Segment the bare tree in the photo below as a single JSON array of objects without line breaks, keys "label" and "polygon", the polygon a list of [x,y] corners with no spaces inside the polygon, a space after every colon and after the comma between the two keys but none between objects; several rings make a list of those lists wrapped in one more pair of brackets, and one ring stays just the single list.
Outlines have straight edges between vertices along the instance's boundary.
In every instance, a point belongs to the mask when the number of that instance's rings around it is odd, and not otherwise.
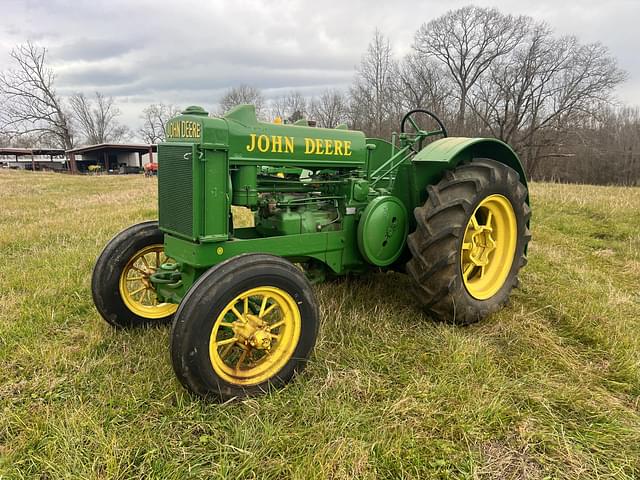
[{"label": "bare tree", "polygon": [[235,106],[242,104],[251,104],[255,105],[257,117],[261,117],[265,106],[265,100],[261,91],[255,87],[243,84],[237,87],[230,88],[222,97],[219,102],[219,113],[223,114]]},{"label": "bare tree", "polygon": [[[612,108],[608,106],[603,112],[602,119],[596,123],[597,127],[588,132],[588,138],[592,140],[579,154],[586,160],[584,167],[590,175],[587,181],[594,183],[613,183],[640,186],[640,109],[636,107],[628,107]],[[603,164],[609,165],[611,168],[602,168]]]},{"label": "bare tree", "polygon": [[433,58],[445,65],[458,88],[458,128],[464,131],[464,123],[469,91],[476,83],[484,72],[498,59],[514,50],[526,33],[528,17],[505,15],[495,9],[467,6],[447,13],[440,17],[422,25],[416,34],[414,48],[419,54]]},{"label": "bare tree", "polygon": [[397,63],[393,56],[391,46],[388,40],[380,31],[376,29],[374,36],[357,70],[355,81],[350,93],[351,99],[351,119],[354,127],[366,130],[370,135],[385,136],[389,133],[398,115],[398,105],[394,93],[393,82],[398,73]]},{"label": "bare tree", "polygon": [[537,160],[535,175],[536,179],[566,182],[575,182],[597,184],[609,184],[640,185],[640,112],[639,108],[617,107],[602,103],[596,116],[587,117],[577,124],[563,137],[562,144],[555,147],[569,153],[558,155],[541,155]]},{"label": "bare tree", "polygon": [[325,90],[319,97],[312,100],[310,109],[312,118],[317,122],[318,126],[328,128],[333,128],[342,123],[346,122],[348,118],[348,101],[345,95],[339,90],[334,89],[332,90]]},{"label": "bare tree", "polygon": [[144,141],[152,144],[161,142],[165,140],[165,127],[167,122],[172,118],[176,116],[180,113],[181,109],[175,105],[159,103],[147,106],[143,111],[140,117],[143,123],[138,132]]},{"label": "bare tree", "polygon": [[0,131],[0,146],[4,147],[25,148],[50,148],[56,144],[56,141],[50,137],[39,132],[27,133],[16,135],[11,135]]},{"label": "bare tree", "polygon": [[395,85],[397,96],[404,110],[410,110],[416,108],[425,108],[431,110],[444,120],[451,116],[451,107],[454,96],[452,83],[440,65],[420,55],[414,53],[405,57],[401,63]]},{"label": "bare tree", "polygon": [[536,175],[540,159],[551,156],[561,157],[571,155],[566,148],[568,138],[578,138],[575,134],[583,129],[584,122],[598,115],[603,105],[611,102],[612,92],[626,77],[606,48],[599,44],[582,45],[573,37],[554,38],[546,25],[540,24],[532,29],[520,47],[507,56],[493,64],[486,75],[478,81],[477,86],[470,94],[472,109],[488,133],[514,146],[523,156],[531,174]]},{"label": "bare tree", "polygon": [[106,97],[99,92],[95,92],[95,99],[91,100],[82,93],[76,93],[70,99],[74,120],[78,126],[78,132],[87,144],[97,144],[121,141],[129,136],[129,129],[125,126],[120,124],[117,119],[120,114],[119,109],[115,105],[113,97]]},{"label": "bare tree", "polygon": [[3,107],[0,113],[0,124],[3,130],[13,135],[35,134],[40,139],[51,138],[56,145],[68,149],[73,147],[73,139],[68,112],[65,111],[63,102],[54,89],[55,73],[47,64],[46,49],[28,42],[15,48],[10,52],[15,68],[0,73],[0,94],[3,100]]},{"label": "bare tree", "polygon": [[[7,147],[11,146],[12,139],[12,135],[1,125],[0,126],[0,146],[4,146]],[[5,109],[4,105],[0,102],[0,111],[4,110]]]},{"label": "bare tree", "polygon": [[286,122],[291,123],[304,118],[308,115],[309,106],[306,98],[299,91],[292,91],[281,97],[275,99],[272,103],[272,116],[279,117]]},{"label": "bare tree", "polygon": [[552,79],[563,70],[562,65],[567,59],[566,49],[562,41],[555,41],[546,25],[540,24],[532,28],[520,45],[511,54],[493,62],[485,75],[481,76],[475,86],[469,103],[473,111],[490,135],[509,143],[514,141],[519,132],[527,125],[531,126],[537,117],[536,113],[541,107],[547,97],[547,93],[543,93],[543,89],[549,89]]}]

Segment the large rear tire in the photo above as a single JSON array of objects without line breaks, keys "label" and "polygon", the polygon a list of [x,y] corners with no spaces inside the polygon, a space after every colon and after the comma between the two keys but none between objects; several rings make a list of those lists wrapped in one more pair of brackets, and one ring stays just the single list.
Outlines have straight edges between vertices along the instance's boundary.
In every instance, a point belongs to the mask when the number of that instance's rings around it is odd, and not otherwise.
[{"label": "large rear tire", "polygon": [[134,225],[120,232],[105,246],[94,267],[91,286],[94,303],[101,316],[110,324],[116,327],[141,327],[169,323],[178,306],[170,303],[159,303],[156,298],[154,286],[148,279],[166,259],[164,252],[164,235],[159,229],[157,221],[149,221]]},{"label": "large rear tire", "polygon": [[531,237],[528,227],[531,211],[527,203],[527,190],[516,171],[505,165],[489,159],[477,159],[447,172],[439,183],[428,187],[428,199],[424,205],[413,210],[418,226],[406,241],[413,257],[407,264],[407,272],[412,279],[418,299],[428,313],[441,320],[457,324],[468,324],[476,322],[496,311],[507,303],[511,291],[518,283],[518,272],[526,263],[525,250]]},{"label": "large rear tire", "polygon": [[174,371],[183,386],[197,395],[223,400],[264,393],[270,389],[282,387],[304,368],[315,344],[319,325],[318,306],[311,286],[301,270],[283,258],[264,254],[245,254],[234,257],[211,268],[201,276],[188,292],[175,315],[171,336],[171,357]]}]

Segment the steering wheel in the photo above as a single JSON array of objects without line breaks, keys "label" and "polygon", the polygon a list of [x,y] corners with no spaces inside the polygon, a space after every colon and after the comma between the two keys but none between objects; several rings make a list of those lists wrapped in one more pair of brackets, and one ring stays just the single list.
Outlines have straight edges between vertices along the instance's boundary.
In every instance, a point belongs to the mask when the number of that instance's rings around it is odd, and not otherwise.
[{"label": "steering wheel", "polygon": [[[412,117],[416,113],[423,113],[433,118],[440,128],[440,130],[430,131],[425,132],[426,136],[441,135],[444,137],[448,137],[447,131],[444,125],[440,119],[433,113],[427,110],[418,108],[410,111],[406,113],[402,119],[400,129],[401,133],[405,133],[405,126],[408,121],[417,132],[423,131],[418,125]],[[424,138],[419,139],[419,150],[422,150],[422,145]]]}]

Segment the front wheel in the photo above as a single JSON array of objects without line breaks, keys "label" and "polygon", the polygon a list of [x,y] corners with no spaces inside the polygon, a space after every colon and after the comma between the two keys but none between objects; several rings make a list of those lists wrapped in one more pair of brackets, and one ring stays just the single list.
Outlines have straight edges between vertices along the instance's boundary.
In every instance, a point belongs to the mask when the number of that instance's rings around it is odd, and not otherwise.
[{"label": "front wheel", "polygon": [[511,291],[518,282],[518,272],[526,263],[525,250],[531,237],[528,227],[531,211],[527,203],[527,190],[516,171],[505,165],[489,159],[478,159],[445,173],[444,178],[436,185],[428,187],[428,199],[424,206],[414,209],[417,227],[407,240],[412,256],[406,268],[413,281],[418,298],[428,313],[442,320],[460,324],[473,323],[496,311],[507,303]]},{"label": "front wheel", "polygon": [[203,274],[189,290],[175,316],[171,336],[171,359],[176,376],[188,390],[205,397],[213,396],[221,400],[263,393],[273,387],[281,387],[303,368],[315,344],[319,323],[318,308],[311,285],[300,270],[285,259],[265,254],[244,254],[232,258],[213,267]]},{"label": "front wheel", "polygon": [[140,327],[169,322],[177,308],[176,304],[158,302],[155,289],[150,279],[162,263],[167,261],[164,251],[164,235],[159,229],[157,221],[149,221],[134,225],[117,234],[106,246],[99,257],[93,270],[91,287],[95,305],[98,311],[107,322],[116,327]]}]

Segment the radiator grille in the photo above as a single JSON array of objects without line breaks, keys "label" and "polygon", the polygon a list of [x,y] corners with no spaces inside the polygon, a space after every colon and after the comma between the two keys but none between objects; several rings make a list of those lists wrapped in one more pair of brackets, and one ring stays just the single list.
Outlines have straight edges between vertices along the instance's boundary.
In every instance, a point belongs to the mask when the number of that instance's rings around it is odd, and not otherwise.
[{"label": "radiator grille", "polygon": [[194,239],[193,216],[193,195],[192,146],[188,145],[181,145],[161,144],[158,148],[158,174],[159,224],[161,228]]}]

